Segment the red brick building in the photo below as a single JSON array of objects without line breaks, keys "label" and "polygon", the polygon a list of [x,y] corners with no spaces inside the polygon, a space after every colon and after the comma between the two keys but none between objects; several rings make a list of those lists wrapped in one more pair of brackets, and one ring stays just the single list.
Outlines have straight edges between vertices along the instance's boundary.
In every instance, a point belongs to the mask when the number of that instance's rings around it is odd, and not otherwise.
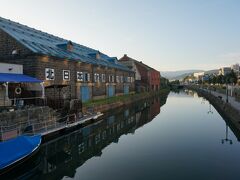
[{"label": "red brick building", "polygon": [[158,91],[160,87],[160,76],[161,78],[160,72],[151,67],[150,67],[142,62],[143,61],[138,61],[134,59],[129,57],[125,54],[122,58],[119,59],[119,62],[124,65],[128,67],[133,71],[135,72],[135,83],[136,91],[140,92],[145,91]]}]

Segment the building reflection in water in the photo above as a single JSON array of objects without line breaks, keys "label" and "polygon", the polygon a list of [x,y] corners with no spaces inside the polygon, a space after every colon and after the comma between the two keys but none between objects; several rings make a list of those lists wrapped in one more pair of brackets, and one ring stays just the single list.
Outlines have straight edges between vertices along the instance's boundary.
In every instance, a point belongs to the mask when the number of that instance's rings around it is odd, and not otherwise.
[{"label": "building reflection in water", "polygon": [[193,96],[191,97],[198,98],[199,97],[197,92],[192,90],[186,89],[185,88],[185,93],[188,95]]},{"label": "building reflection in water", "polygon": [[41,150],[41,158],[42,158],[40,166],[38,169],[39,179],[61,179],[65,176],[74,177],[77,168],[81,166],[89,159],[95,156],[101,156],[103,149],[107,146],[113,142],[117,143],[119,139],[123,134],[134,133],[136,129],[140,128],[147,123],[153,120],[155,116],[159,115],[161,106],[166,103],[166,97],[155,97],[146,101],[138,102],[133,105],[129,108],[122,109],[112,113],[102,120],[95,123],[96,124],[89,125],[69,134],[65,135],[46,143],[42,145]]}]

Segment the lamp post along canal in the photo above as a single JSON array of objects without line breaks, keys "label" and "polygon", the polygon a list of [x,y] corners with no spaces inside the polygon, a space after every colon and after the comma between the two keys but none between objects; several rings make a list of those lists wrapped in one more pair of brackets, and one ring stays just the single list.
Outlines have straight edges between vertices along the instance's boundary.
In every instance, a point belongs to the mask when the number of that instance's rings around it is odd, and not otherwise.
[{"label": "lamp post along canal", "polygon": [[229,102],[228,97],[228,84],[226,84],[226,103],[228,103]]}]

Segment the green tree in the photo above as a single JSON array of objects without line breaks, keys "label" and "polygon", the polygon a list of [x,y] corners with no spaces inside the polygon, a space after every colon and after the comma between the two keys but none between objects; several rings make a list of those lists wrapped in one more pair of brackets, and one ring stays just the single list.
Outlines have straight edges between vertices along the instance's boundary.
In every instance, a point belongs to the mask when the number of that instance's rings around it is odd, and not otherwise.
[{"label": "green tree", "polygon": [[229,83],[233,83],[236,84],[237,82],[237,76],[234,72],[232,69],[230,73],[225,75],[225,82],[229,84]]},{"label": "green tree", "polygon": [[178,80],[174,80],[176,81],[173,81],[169,84],[174,85],[179,85],[180,83],[180,81]]},{"label": "green tree", "polygon": [[217,83],[220,84],[224,84],[225,80],[223,75],[218,75],[216,79]]},{"label": "green tree", "polygon": [[217,77],[216,76],[212,76],[211,79],[213,85],[214,83],[214,86],[217,82]]}]

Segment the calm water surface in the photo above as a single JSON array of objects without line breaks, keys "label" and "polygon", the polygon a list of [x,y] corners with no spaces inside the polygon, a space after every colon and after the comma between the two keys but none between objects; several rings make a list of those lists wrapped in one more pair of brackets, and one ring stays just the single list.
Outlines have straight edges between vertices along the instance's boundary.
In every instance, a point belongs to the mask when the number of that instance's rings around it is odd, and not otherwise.
[{"label": "calm water surface", "polygon": [[165,179],[169,180],[174,179],[197,179],[201,180],[206,179],[217,180],[224,179],[240,179],[240,144],[232,131],[226,124],[224,120],[214,108],[210,106],[209,102],[198,96],[195,92],[183,92],[177,93],[170,93],[167,100],[163,97],[158,97],[145,102],[138,103],[129,108],[118,110],[94,125],[90,125],[52,141],[42,145],[40,159],[38,165],[32,173],[32,179],[70,179],[93,180],[105,180],[109,179],[113,180]]}]

